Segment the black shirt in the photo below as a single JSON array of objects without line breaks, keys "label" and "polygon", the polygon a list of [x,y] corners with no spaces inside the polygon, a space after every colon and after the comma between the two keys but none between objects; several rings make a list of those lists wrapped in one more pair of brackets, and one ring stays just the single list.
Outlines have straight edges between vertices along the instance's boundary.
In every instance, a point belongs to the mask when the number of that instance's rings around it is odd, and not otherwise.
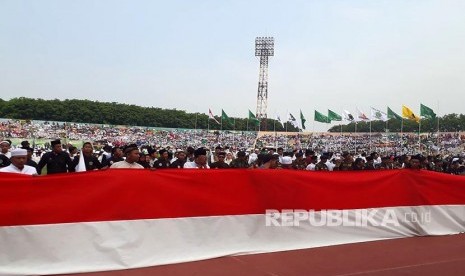
[{"label": "black shirt", "polygon": [[227,163],[219,161],[212,163],[210,166],[211,169],[217,169],[230,168],[230,167]]},{"label": "black shirt", "polygon": [[171,162],[170,168],[183,168],[185,163],[186,163],[186,162],[185,158],[184,160],[176,159],[172,164]]},{"label": "black shirt", "polygon": [[0,154],[0,168],[5,167],[10,165],[11,163],[8,157],[2,154]]},{"label": "black shirt", "polygon": [[[98,158],[92,155],[90,156],[85,156],[84,154],[84,161],[86,169],[86,171],[92,171],[90,170],[100,169],[103,167]],[[70,168],[69,169],[70,172],[75,172],[76,168],[79,163],[79,156],[75,156],[75,157]]]},{"label": "black shirt", "polygon": [[122,161],[124,161],[124,158],[120,157],[121,158],[117,158],[113,156],[111,158],[107,159],[105,159],[102,163],[103,166],[107,166],[109,167],[114,163]]},{"label": "black shirt", "polygon": [[169,160],[163,159],[164,158],[160,158],[156,160],[153,165],[153,168],[159,169],[163,169],[168,168],[170,167],[170,163]]},{"label": "black shirt", "polygon": [[34,167],[37,171],[37,173],[39,173],[37,169],[38,165],[36,162],[31,159],[27,160],[27,161],[26,165]]},{"label": "black shirt", "polygon": [[41,173],[42,169],[46,164],[47,168],[47,174],[62,173],[68,172],[68,169],[72,167],[72,162],[70,156],[65,152],[56,153],[54,152],[46,152],[42,157],[38,164],[37,170],[39,174]]}]

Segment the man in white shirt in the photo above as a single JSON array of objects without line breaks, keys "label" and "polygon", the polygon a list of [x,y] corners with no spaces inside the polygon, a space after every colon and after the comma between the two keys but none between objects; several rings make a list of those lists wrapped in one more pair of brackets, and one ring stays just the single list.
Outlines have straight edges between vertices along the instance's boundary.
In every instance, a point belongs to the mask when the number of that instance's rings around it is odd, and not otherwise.
[{"label": "man in white shirt", "polygon": [[26,165],[25,165],[27,161],[27,150],[25,149],[14,149],[11,153],[11,159],[10,157],[11,164],[8,166],[1,169],[0,168],[0,172],[16,173],[21,174],[33,175],[37,175],[37,171],[34,167]]},{"label": "man in white shirt", "polygon": [[204,148],[200,148],[194,151],[194,161],[190,162],[187,162],[184,164],[184,168],[195,169],[209,169],[207,162],[206,150]]},{"label": "man in white shirt", "polygon": [[110,167],[112,169],[116,168],[119,169],[127,168],[136,169],[144,169],[144,167],[136,162],[140,159],[140,153],[138,148],[136,147],[128,147],[124,152],[127,158],[123,161],[121,161],[113,163]]}]

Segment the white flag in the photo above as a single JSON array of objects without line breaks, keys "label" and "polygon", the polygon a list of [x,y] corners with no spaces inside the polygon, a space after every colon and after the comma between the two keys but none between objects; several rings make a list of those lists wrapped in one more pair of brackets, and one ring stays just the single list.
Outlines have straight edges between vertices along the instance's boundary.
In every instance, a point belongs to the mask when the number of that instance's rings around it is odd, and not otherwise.
[{"label": "white flag", "polygon": [[209,110],[209,119],[215,120],[214,121],[218,124],[219,124],[221,123],[217,120],[216,119],[213,114],[210,108]]},{"label": "white flag", "polygon": [[343,110],[343,116],[344,120],[349,121],[354,121],[354,117],[349,111],[345,110]]},{"label": "white flag", "polygon": [[280,117],[280,115],[276,114],[276,119],[282,126],[283,124],[283,123]]},{"label": "white flag", "polygon": [[380,120],[385,122],[389,120],[388,119],[387,113],[381,111],[372,107],[371,108],[371,120]]},{"label": "white flag", "polygon": [[76,172],[81,172],[86,171],[86,170],[83,154],[81,149],[81,152],[79,156],[79,162],[75,169]]},{"label": "white flag", "polygon": [[290,122],[294,127],[298,128],[298,124],[294,116],[290,113],[288,113],[288,122]]}]

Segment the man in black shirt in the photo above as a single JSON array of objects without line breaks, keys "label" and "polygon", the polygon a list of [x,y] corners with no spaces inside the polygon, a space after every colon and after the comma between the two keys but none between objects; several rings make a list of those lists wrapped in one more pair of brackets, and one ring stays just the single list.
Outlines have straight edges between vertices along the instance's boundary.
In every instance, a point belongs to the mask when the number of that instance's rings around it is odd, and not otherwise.
[{"label": "man in black shirt", "polygon": [[212,163],[210,166],[211,169],[220,169],[229,168],[229,165],[224,161],[226,156],[226,153],[224,152],[219,152],[218,154],[217,152],[217,157],[218,161]]},{"label": "man in black shirt", "polygon": [[62,148],[61,142],[58,138],[58,140],[51,141],[52,148],[52,152],[48,152],[44,154],[38,164],[37,170],[40,175],[43,167],[47,165],[47,174],[62,173],[66,173],[71,166],[72,166],[72,162],[68,154],[64,152]]},{"label": "man in black shirt", "polygon": [[154,162],[153,167],[154,168],[158,169],[162,169],[169,168],[170,166],[169,155],[167,150],[165,149],[161,149],[159,152],[160,157]]},{"label": "man in black shirt", "polygon": [[172,164],[171,162],[170,168],[183,168],[183,167],[187,160],[187,156],[185,152],[183,151],[179,151],[177,154],[177,158]]},{"label": "man in black shirt", "polygon": [[[81,154],[84,159],[85,167],[86,171],[97,170],[102,168],[102,166],[98,158],[93,155],[93,147],[91,143],[89,142],[85,142],[82,147]],[[78,164],[79,164],[79,160],[80,156],[75,156],[71,166],[69,169],[70,172],[75,172]]]},{"label": "man in black shirt", "polygon": [[122,148],[118,147],[113,147],[111,151],[112,156],[111,157],[111,158],[105,160],[102,165],[103,165],[104,168],[109,167],[114,163],[122,161],[124,161]]},{"label": "man in black shirt", "polygon": [[0,168],[9,166],[11,164],[10,159],[6,156],[2,154],[0,154]]}]

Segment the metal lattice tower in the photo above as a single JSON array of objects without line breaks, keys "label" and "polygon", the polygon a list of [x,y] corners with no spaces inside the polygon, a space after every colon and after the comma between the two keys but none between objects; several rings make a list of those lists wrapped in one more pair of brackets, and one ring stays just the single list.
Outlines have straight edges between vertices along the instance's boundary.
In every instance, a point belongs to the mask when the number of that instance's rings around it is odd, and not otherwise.
[{"label": "metal lattice tower", "polygon": [[257,37],[255,40],[255,56],[260,57],[260,63],[259,80],[258,87],[257,102],[256,117],[261,121],[265,121],[265,130],[266,128],[267,108],[268,86],[268,56],[274,56],[274,37]]}]

